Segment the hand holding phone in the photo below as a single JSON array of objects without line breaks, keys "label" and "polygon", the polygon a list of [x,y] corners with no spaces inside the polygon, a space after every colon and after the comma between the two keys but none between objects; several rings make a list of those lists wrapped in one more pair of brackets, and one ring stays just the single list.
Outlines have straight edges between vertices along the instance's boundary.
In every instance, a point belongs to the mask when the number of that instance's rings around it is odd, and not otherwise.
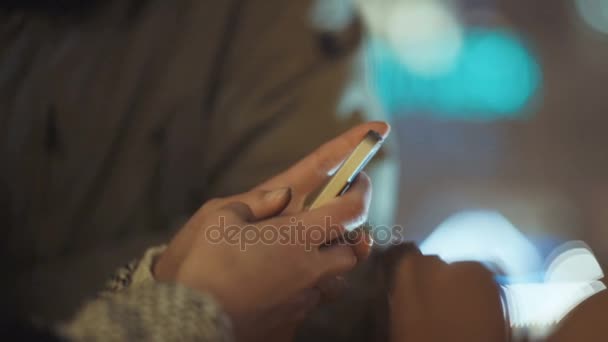
[{"label": "hand holding phone", "polygon": [[377,132],[370,130],[365,136],[361,142],[345,160],[335,173],[331,176],[323,186],[313,193],[309,195],[305,203],[306,210],[311,210],[321,207],[334,198],[339,196],[346,192],[358,175],[375,155],[383,144],[384,138]]},{"label": "hand holding phone", "polygon": [[[370,130],[363,139],[345,160],[335,173],[316,191],[310,194],[305,202],[305,210],[312,210],[323,206],[333,199],[345,193],[356,179],[359,174],[377,153],[384,142],[382,135],[374,131]],[[346,236],[340,237],[326,244],[323,248],[332,248],[335,244],[347,243],[353,246],[357,251],[354,253],[360,258],[364,258],[369,254],[369,250],[372,242],[368,231],[365,226],[359,228],[366,237],[367,244],[363,245],[358,243],[357,239],[351,240]],[[318,287],[322,292],[324,300],[329,301],[338,297],[344,282],[344,278],[330,278],[320,283]]]}]

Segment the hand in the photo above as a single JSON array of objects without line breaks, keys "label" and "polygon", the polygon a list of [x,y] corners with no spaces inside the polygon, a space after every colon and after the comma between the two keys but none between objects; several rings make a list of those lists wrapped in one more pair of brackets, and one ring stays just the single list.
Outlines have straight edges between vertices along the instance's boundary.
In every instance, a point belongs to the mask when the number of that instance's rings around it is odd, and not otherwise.
[{"label": "hand", "polygon": [[[260,324],[256,318],[307,293],[314,295],[311,291],[320,279],[349,271],[356,263],[355,254],[349,246],[340,246],[324,249],[320,249],[330,238],[315,238],[305,229],[301,235],[303,239],[277,240],[282,232],[290,233],[296,230],[296,222],[301,222],[301,228],[319,227],[329,236],[331,232],[341,234],[347,229],[359,224],[369,204],[369,179],[363,174],[348,192],[325,207],[296,215],[274,216],[285,208],[290,201],[290,193],[287,188],[269,192],[258,190],[241,195],[242,202],[232,202],[217,209],[217,201],[212,201],[202,207],[179,233],[156,263],[155,274],[158,280],[174,281],[196,290],[214,295],[234,321],[236,329],[241,338],[250,338],[255,330],[259,330]],[[257,233],[269,229],[277,233],[274,241],[263,241]],[[332,217],[332,227],[325,227],[325,217]],[[256,203],[256,213],[245,203]],[[230,235],[230,227],[236,227],[236,235]],[[314,298],[305,298],[301,301],[314,303]],[[187,244],[191,245],[187,251],[180,247]],[[249,231],[253,236],[246,235],[245,231]]]},{"label": "hand", "polygon": [[[357,227],[365,220],[369,204],[370,185],[367,176],[363,174],[348,192],[325,207],[308,212],[300,212],[306,194],[322,184],[330,169],[335,168],[356,145],[369,129],[374,129],[384,134],[388,134],[388,126],[383,123],[371,123],[357,127],[324,146],[289,170],[247,193],[222,199],[212,200],[203,206],[177,235],[155,265],[154,272],[158,280],[178,282],[195,289],[215,295],[233,320],[238,334],[245,337],[251,336],[251,331],[260,331],[262,326],[253,319],[261,316],[265,326],[271,330],[273,320],[268,319],[267,312],[278,313],[284,324],[285,316],[292,317],[294,323],[316,304],[319,294],[314,288],[321,278],[330,278],[347,271],[353,267],[356,259],[351,248],[344,246],[321,250],[317,248],[326,241],[315,241],[312,251],[305,248],[309,240],[297,245],[265,244],[252,244],[244,253],[238,246],[211,243],[205,233],[223,217],[226,225],[254,227],[259,230],[268,225],[276,227],[292,224],[292,219],[302,221],[305,226],[317,225],[322,227],[325,223],[325,217],[330,217],[340,232]],[[282,212],[283,216],[273,217]]]},{"label": "hand", "polygon": [[[386,138],[390,132],[390,126],[384,122],[369,122],[355,127],[338,137],[325,144],[284,172],[257,186],[254,190],[262,190],[267,191],[289,186],[292,190],[292,201],[286,209],[283,214],[294,214],[302,211],[306,197],[312,192],[324,184],[330,172],[336,169],[360,142],[369,130],[374,130]],[[318,288],[322,291],[322,297],[330,299],[339,295],[344,285],[343,278],[339,277],[328,277],[318,284]],[[358,240],[349,242],[359,260],[365,260],[369,255],[373,241],[366,232],[362,232]],[[219,206],[234,201],[241,201],[242,194],[220,200],[215,206]],[[255,203],[248,203],[256,212]]]},{"label": "hand", "polygon": [[[384,122],[370,122],[356,126],[338,137],[326,143],[284,172],[257,186],[254,190],[270,191],[276,189],[287,187],[292,188],[292,200],[283,214],[294,214],[302,211],[305,199],[312,192],[324,184],[330,172],[336,169],[360,142],[369,130],[374,130],[386,138],[390,132],[390,126]],[[352,245],[359,259],[365,259],[369,254],[372,240],[368,236],[362,235],[360,241]],[[242,194],[223,199],[215,205],[217,206],[234,201],[241,201]],[[250,205],[255,206],[252,202]]]},{"label": "hand", "polygon": [[503,315],[498,286],[494,281],[492,273],[479,264],[473,263],[461,263],[447,264],[434,256],[410,255],[403,259],[396,273],[394,287],[390,298],[391,322],[391,341],[507,341],[507,328]]}]

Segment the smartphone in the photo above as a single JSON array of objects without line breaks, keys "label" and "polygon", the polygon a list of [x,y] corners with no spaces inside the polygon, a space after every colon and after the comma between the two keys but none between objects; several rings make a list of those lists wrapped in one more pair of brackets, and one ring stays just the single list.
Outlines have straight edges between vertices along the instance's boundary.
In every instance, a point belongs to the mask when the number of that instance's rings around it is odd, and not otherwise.
[{"label": "smartphone", "polygon": [[378,151],[384,142],[382,135],[370,129],[363,139],[353,151],[345,160],[335,173],[329,178],[325,184],[316,191],[310,194],[307,198],[304,205],[307,210],[312,210],[321,207],[331,200],[345,193],[356,178]]}]

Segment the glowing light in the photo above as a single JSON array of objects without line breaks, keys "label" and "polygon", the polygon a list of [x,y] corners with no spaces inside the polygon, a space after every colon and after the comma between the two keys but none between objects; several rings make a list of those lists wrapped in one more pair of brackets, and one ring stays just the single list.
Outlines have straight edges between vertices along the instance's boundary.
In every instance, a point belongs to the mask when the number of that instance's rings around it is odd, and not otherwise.
[{"label": "glowing light", "polygon": [[601,282],[571,282],[569,283],[542,283],[520,284],[512,284],[505,287],[505,291],[507,294],[507,304],[510,316],[511,325],[514,327],[526,327],[535,329],[534,333],[537,335],[543,335],[547,333],[549,329],[563,319],[572,309],[585,300],[606,288]]},{"label": "glowing light", "polygon": [[396,6],[403,2],[410,1],[408,0],[354,0],[355,3],[364,20],[371,35],[378,37],[386,36],[387,27],[385,24],[385,19],[389,13],[391,13]]},{"label": "glowing light", "polygon": [[600,265],[588,246],[583,241],[572,241],[561,246],[556,249],[549,258],[550,263],[545,272],[545,282],[564,282],[591,281],[603,279],[604,275]]},{"label": "glowing light", "polygon": [[605,285],[600,281],[604,276],[602,269],[587,245],[579,241],[566,243],[553,251],[548,259],[544,278],[531,282],[517,283],[513,281],[524,279],[526,274],[536,273],[541,269],[545,269],[541,262],[541,257],[536,249],[508,220],[498,213],[485,211],[459,213],[449,218],[436,229],[421,245],[421,251],[425,254],[435,254],[449,262],[472,260],[482,262],[491,262],[500,266],[507,276],[508,284],[503,287],[506,299],[505,303],[512,328],[526,328],[534,338],[543,338],[574,308],[590,297],[606,289]]},{"label": "glowing light", "polygon": [[590,249],[583,243],[579,241],[566,243],[554,250],[548,260],[550,261],[545,273],[545,278],[544,282],[528,284],[513,284],[506,286],[507,301],[512,327],[526,327],[537,337],[543,337],[573,309],[585,300],[607,288],[600,280],[604,275],[599,264]]},{"label": "glowing light", "polygon": [[520,40],[511,33],[504,31],[477,29],[470,29],[465,34],[461,51],[453,67],[449,72],[438,75],[421,75],[409,65],[402,62],[401,58],[388,43],[373,38],[368,44],[366,50],[366,70],[368,81],[377,94],[382,105],[387,112],[394,115],[401,114],[427,113],[439,118],[455,118],[487,120],[518,116],[539,88],[541,81],[541,74],[539,66]]},{"label": "glowing light", "polygon": [[318,0],[313,4],[311,16],[313,26],[319,29],[330,31],[339,31],[345,29],[352,21],[354,14],[354,8],[352,5],[352,0]]},{"label": "glowing light", "polygon": [[608,0],[576,0],[575,3],[578,11],[586,23],[596,30],[600,32],[608,34]]},{"label": "glowing light", "polygon": [[463,40],[461,27],[455,17],[442,2],[423,0],[424,1],[405,2],[397,8],[386,18],[388,29],[388,41],[391,47],[397,54],[402,62],[413,72],[420,75],[440,75],[452,70],[461,52]]},{"label": "glowing light", "polygon": [[536,248],[503,216],[496,212],[486,211],[462,212],[451,217],[444,222],[421,244],[420,248],[423,253],[439,255],[443,260],[450,262],[470,260],[495,263],[509,276],[527,276],[532,273],[538,272],[542,267],[542,260]]},{"label": "glowing light", "polygon": [[414,73],[427,76],[444,74],[452,69],[460,54],[463,42],[463,35],[462,28],[456,16],[444,0],[423,0],[379,1],[359,0],[358,4],[372,36],[387,43],[391,50],[394,51],[400,62],[407,66]]}]

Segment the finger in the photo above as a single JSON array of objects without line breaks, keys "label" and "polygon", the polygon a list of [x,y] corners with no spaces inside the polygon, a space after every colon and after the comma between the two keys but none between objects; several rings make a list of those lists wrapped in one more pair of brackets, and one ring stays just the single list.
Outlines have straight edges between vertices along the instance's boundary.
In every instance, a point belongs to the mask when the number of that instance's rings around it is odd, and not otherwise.
[{"label": "finger", "polygon": [[288,206],[291,200],[292,196],[291,188],[283,188],[264,193],[260,192],[249,193],[243,200],[246,204],[247,202],[254,212],[256,220],[261,220],[270,217],[278,215]]},{"label": "finger", "polygon": [[361,173],[357,178],[349,190],[343,195],[329,202],[326,206],[301,214],[302,222],[305,227],[319,227],[323,233],[324,240],[312,241],[307,241],[313,245],[320,245],[331,242],[344,236],[345,233],[353,230],[364,224],[367,220],[371,196],[371,181],[365,173]]},{"label": "finger", "polygon": [[329,172],[337,167],[360,142],[363,138],[370,130],[374,130],[384,137],[388,136],[391,127],[385,122],[370,122],[362,124],[351,129],[345,133],[323,145],[306,157],[284,172],[255,188],[258,189],[270,189],[289,186],[296,186],[305,181],[311,190],[321,185],[326,178]]},{"label": "finger", "polygon": [[350,246],[340,245],[336,245],[329,248],[319,249],[318,252],[318,262],[317,266],[321,272],[321,279],[324,279],[341,275],[353,269],[357,263],[357,259],[352,248]]},{"label": "finger", "polygon": [[253,220],[262,220],[280,214],[287,206],[290,202],[292,194],[291,188],[282,188],[271,191],[251,191],[241,195],[239,195],[239,201],[248,205],[253,214]]},{"label": "finger", "polygon": [[250,222],[254,220],[255,216],[250,207],[246,204],[242,202],[231,202],[221,207],[218,213],[219,215],[225,217],[228,222],[233,221]]},{"label": "finger", "polygon": [[[262,220],[280,214],[287,206],[291,200],[292,193],[290,188],[282,188],[271,191],[267,191],[257,190],[229,197],[221,200],[216,204],[214,204],[215,208],[222,208],[231,203],[239,202],[247,205],[251,211],[251,215],[248,216],[251,222],[252,221]],[[212,211],[214,208],[210,208]]]}]

